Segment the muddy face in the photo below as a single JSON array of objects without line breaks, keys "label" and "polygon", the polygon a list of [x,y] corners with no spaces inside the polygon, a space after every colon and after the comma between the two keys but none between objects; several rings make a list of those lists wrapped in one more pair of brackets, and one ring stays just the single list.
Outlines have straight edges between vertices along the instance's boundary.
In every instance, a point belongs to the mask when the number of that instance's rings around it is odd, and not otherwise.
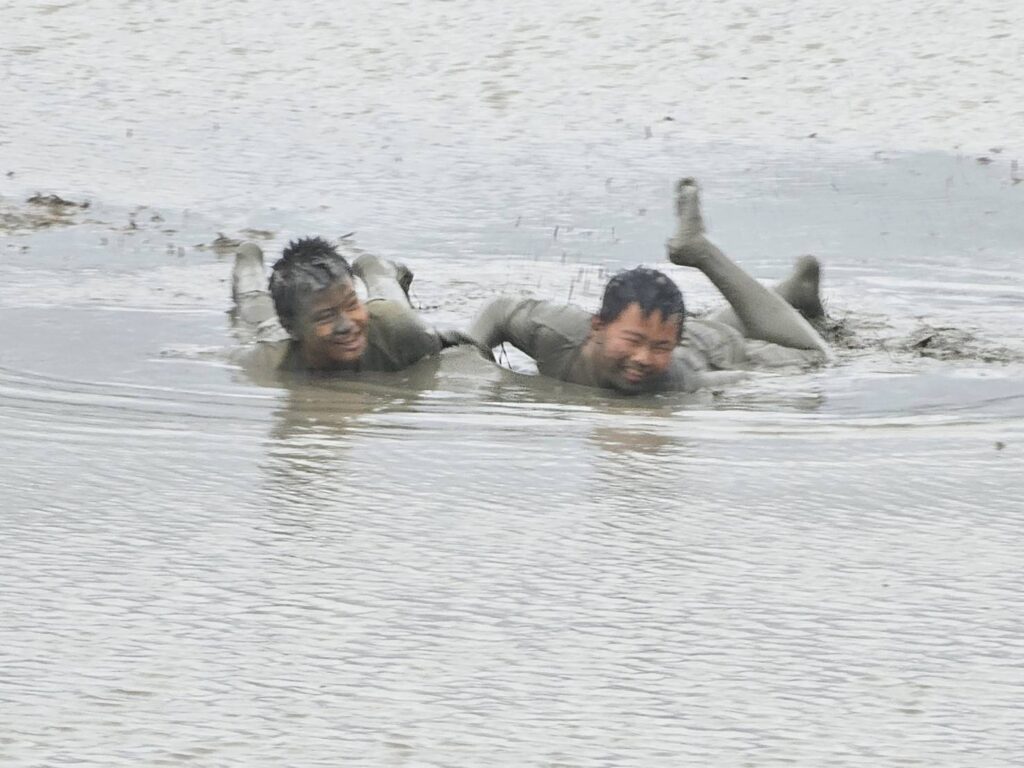
[{"label": "muddy face", "polygon": [[680,337],[680,318],[675,315],[665,318],[659,309],[645,316],[638,303],[632,303],[613,321],[606,323],[594,317],[589,352],[591,360],[606,386],[628,393],[644,391],[655,378],[665,373],[671,363],[673,351]]},{"label": "muddy face", "polygon": [[359,299],[351,280],[345,279],[315,293],[299,319],[296,335],[301,346],[306,365],[314,369],[356,368],[367,347],[368,313],[366,307]]}]

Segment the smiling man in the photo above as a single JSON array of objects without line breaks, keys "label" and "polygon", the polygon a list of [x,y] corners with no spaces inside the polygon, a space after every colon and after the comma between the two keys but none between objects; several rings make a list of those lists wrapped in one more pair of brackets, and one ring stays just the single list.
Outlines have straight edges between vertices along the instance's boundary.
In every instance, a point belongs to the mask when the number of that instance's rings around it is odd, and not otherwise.
[{"label": "smiling man", "polygon": [[[236,314],[245,324],[256,326],[257,345],[243,363],[292,371],[328,372],[399,371],[462,340],[458,334],[440,333],[425,325],[409,303],[407,292],[413,276],[406,268],[361,252],[351,265],[330,242],[316,236],[290,242],[272,268],[268,297],[261,250],[253,244],[245,244],[237,251],[233,279]],[[366,285],[368,297],[364,302],[357,290],[356,277]]]},{"label": "smiling man", "polygon": [[639,267],[617,274],[608,282],[600,310],[593,316],[576,307],[538,300],[501,297],[490,302],[477,317],[468,333],[487,349],[507,341],[532,357],[542,375],[576,384],[612,389],[632,394],[648,391],[688,389],[694,372],[685,370],[674,358],[682,336],[685,309],[681,292],[668,277],[655,270]]},{"label": "smiling man", "polygon": [[686,319],[682,294],[669,277],[656,270],[640,267],[617,274],[607,284],[599,311],[593,316],[579,308],[545,301],[500,297],[488,303],[474,321],[468,334],[488,350],[504,342],[510,343],[535,359],[540,374],[575,384],[614,390],[627,394],[694,390],[737,378],[735,374],[721,372],[759,367],[806,366],[829,359],[828,346],[794,306],[810,315],[822,313],[818,292],[819,266],[812,257],[801,259],[793,276],[772,290],[760,284],[705,238],[696,181],[684,179],[677,184],[678,231],[668,245],[671,262],[697,268],[711,280],[730,303],[730,307],[705,319]]}]

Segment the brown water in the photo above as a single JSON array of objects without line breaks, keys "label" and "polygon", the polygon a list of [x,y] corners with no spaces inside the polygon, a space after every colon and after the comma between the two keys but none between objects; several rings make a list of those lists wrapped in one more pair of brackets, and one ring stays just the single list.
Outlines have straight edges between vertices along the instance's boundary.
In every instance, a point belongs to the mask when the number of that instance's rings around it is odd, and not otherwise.
[{"label": "brown water", "polygon": [[[693,11],[660,3],[521,5],[512,11],[466,2],[287,6],[229,1],[185,8],[146,3],[7,4],[0,27],[0,332],[0,765],[314,766],[1020,765],[1024,594],[1020,568],[1024,441],[1022,195],[1013,166],[1020,115],[1018,4],[986,2],[791,6],[781,13],[727,1]],[[814,252],[825,262],[828,307],[852,332],[833,367],[800,376],[761,375],[730,391],[636,401],[587,393],[496,368],[458,351],[400,376],[286,388],[255,383],[227,363],[230,255],[205,247],[218,235],[258,237],[271,254],[296,234],[357,232],[361,246],[405,260],[418,272],[413,296],[434,323],[460,323],[498,290],[594,304],[609,269],[658,261],[671,224],[669,188],[680,173],[702,177],[713,236],[760,278],[781,277],[797,253]],[[58,216],[22,201],[36,190],[93,203]],[[669,266],[695,308],[714,305],[713,291],[697,275]]]}]

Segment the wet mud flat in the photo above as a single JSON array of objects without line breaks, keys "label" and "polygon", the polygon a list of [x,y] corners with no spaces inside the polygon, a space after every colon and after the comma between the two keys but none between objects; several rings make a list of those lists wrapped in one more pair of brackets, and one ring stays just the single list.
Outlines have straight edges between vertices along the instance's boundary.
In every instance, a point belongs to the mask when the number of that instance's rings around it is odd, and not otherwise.
[{"label": "wet mud flat", "polygon": [[[825,161],[824,155],[786,156],[767,185],[755,168],[706,181],[705,201],[713,238],[756,275],[767,281],[784,277],[798,253],[814,253],[824,264],[823,294],[829,316],[818,328],[845,360],[866,355],[906,362],[916,357],[982,363],[1019,363],[1023,357],[1015,317],[1024,296],[1017,269],[1023,228],[1016,213],[1022,194],[1016,160],[989,156],[876,152],[838,164],[834,157],[821,167],[804,164]],[[672,220],[660,189],[633,188],[642,218],[627,213],[611,185],[606,194],[614,207],[600,228],[573,221],[573,215],[591,221],[590,206],[525,216],[515,207],[446,223],[400,248],[377,242],[378,229],[354,233],[329,205],[291,213],[274,208],[252,211],[244,224],[234,212],[219,221],[215,211],[113,206],[82,197],[46,192],[0,196],[0,235],[4,235],[2,268],[14,270],[0,289],[24,297],[33,279],[44,280],[35,304],[58,306],[62,297],[45,295],[46,286],[62,283],[70,305],[102,301],[103,270],[110,270],[109,291],[113,305],[123,282],[152,283],[149,307],[142,295],[126,302],[126,310],[157,310],[170,292],[200,312],[220,308],[234,249],[247,239],[263,246],[269,267],[289,238],[312,232],[361,246],[410,264],[418,274],[412,298],[426,317],[439,324],[460,325],[491,295],[506,292],[596,307],[608,276],[618,268],[641,262],[666,270],[682,285],[692,312],[698,316],[722,303],[711,287],[693,272],[665,263],[662,244]],[[483,253],[461,253],[467,233]],[[177,286],[157,284],[176,269],[181,272]]]},{"label": "wet mud flat", "polygon": [[[1001,169],[964,157],[860,158],[844,170],[785,166],[772,184],[707,179],[710,234],[762,279],[780,277],[800,252],[821,257],[836,365],[802,374],[762,374],[726,391],[639,400],[576,391],[455,354],[401,375],[288,385],[250,381],[220,354],[236,340],[228,318],[232,242],[257,238],[271,259],[289,237],[314,232],[335,238],[351,231],[337,211],[231,213],[114,205],[61,190],[42,190],[89,208],[28,204],[33,189],[0,200],[0,409],[3,593],[0,763],[277,765],[282,764],[469,764],[672,765],[694,763],[1019,765],[1019,678],[1010,662],[1024,652],[1019,567],[1024,399],[1019,322],[1021,302],[1019,187]],[[658,266],[670,216],[662,188],[652,184],[594,214],[589,199],[538,216],[503,209],[475,217],[451,203],[432,233],[402,249],[372,231],[356,234],[362,247],[405,260],[417,273],[413,297],[433,323],[459,324],[497,290],[595,306],[608,273],[640,261]],[[691,273],[668,266],[696,313],[716,305],[713,291]]]},{"label": "wet mud flat", "polygon": [[[778,4],[728,0],[692,10],[672,3],[307,3],[302,14],[280,3],[161,8],[116,2],[6,4],[0,33],[0,575],[0,764],[14,766],[621,766],[738,765],[1019,767],[1023,640],[1020,562],[1024,408],[1021,389],[1023,80],[1018,76],[1024,5],[1000,0]],[[454,355],[398,376],[289,385],[249,381],[221,355],[236,340],[227,317],[231,241],[256,238],[272,256],[295,234],[356,235],[360,245],[415,268],[414,299],[432,322],[460,324],[497,291],[596,305],[609,272],[662,259],[674,179],[700,179],[712,238],[762,280],[779,279],[803,252],[822,259],[837,364],[802,375],[759,375],[737,387],[687,398],[628,399],[575,391]],[[670,268],[696,313],[717,303],[703,278]]]}]

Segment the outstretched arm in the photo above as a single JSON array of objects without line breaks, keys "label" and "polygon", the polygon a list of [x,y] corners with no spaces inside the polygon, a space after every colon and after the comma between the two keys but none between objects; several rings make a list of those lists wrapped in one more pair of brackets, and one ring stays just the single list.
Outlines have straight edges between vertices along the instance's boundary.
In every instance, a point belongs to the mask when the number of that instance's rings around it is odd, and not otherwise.
[{"label": "outstretched arm", "polygon": [[490,350],[507,341],[531,356],[535,356],[531,341],[532,334],[528,316],[529,305],[536,304],[535,300],[527,300],[504,296],[493,299],[482,308],[471,324],[468,334],[483,349]]},{"label": "outstretched arm", "polygon": [[828,345],[806,320],[778,294],[764,286],[745,271],[705,237],[697,184],[695,180],[687,178],[678,182],[676,203],[679,228],[676,235],[668,244],[669,258],[674,264],[694,267],[702,271],[720,291],[730,304],[749,338],[762,340],[793,348],[818,350],[827,357],[831,356]]}]

